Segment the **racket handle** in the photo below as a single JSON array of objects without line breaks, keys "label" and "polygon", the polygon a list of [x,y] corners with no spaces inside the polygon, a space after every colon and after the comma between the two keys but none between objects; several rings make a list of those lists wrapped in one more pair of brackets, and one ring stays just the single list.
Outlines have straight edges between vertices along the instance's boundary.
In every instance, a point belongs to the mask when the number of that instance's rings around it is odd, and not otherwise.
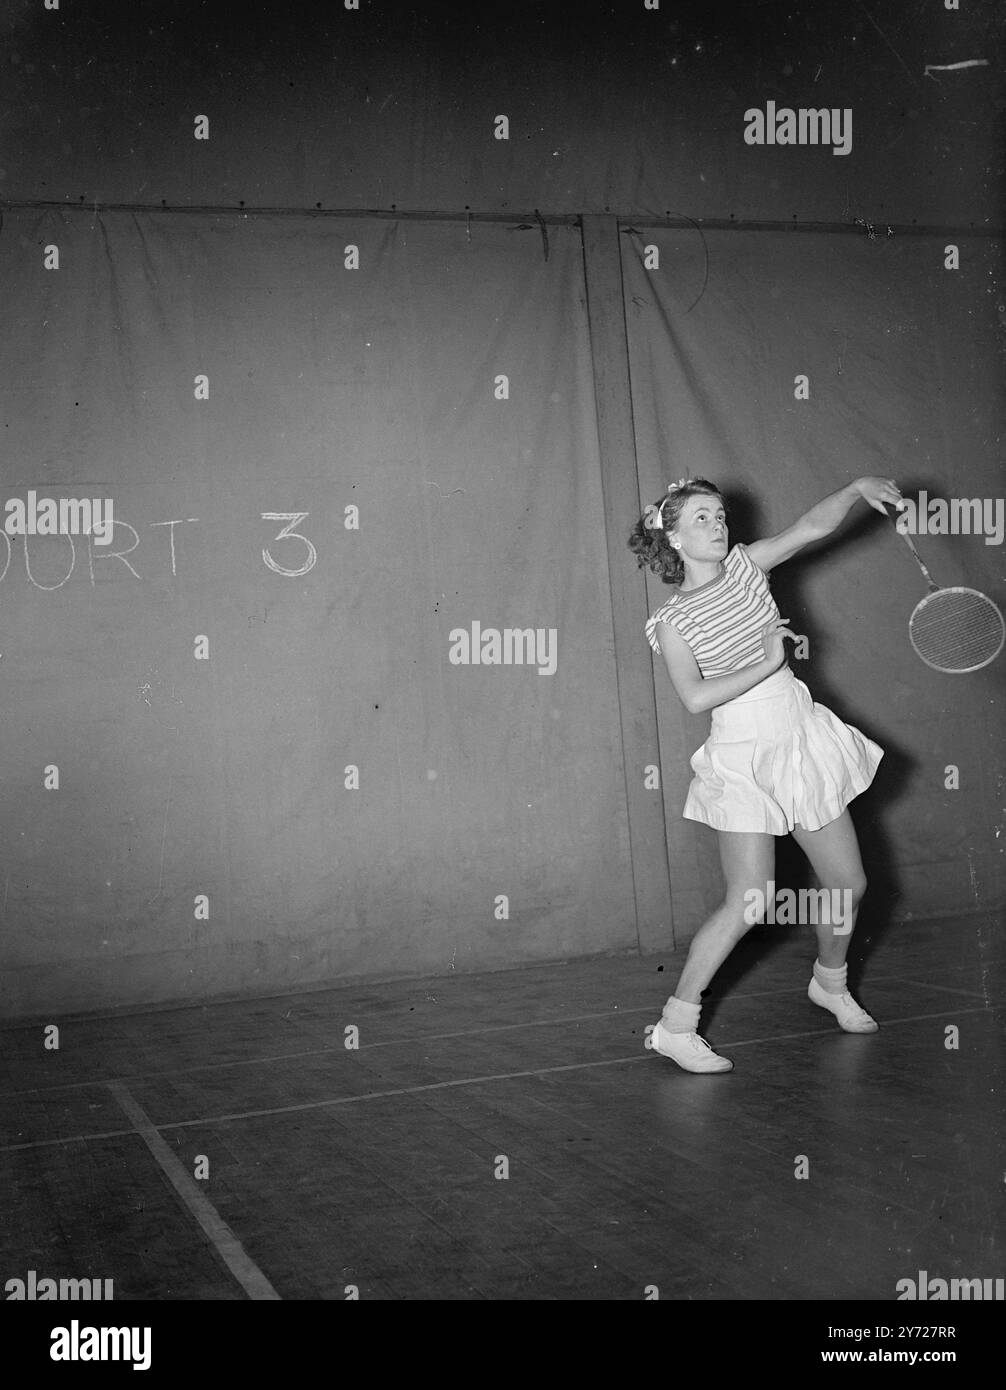
[{"label": "racket handle", "polygon": [[898,517],[892,518],[897,534],[903,538],[922,572],[931,591],[938,592],[940,587],[935,584],[926,565],[919,555],[915,546],[907,531],[900,531],[897,525]]}]

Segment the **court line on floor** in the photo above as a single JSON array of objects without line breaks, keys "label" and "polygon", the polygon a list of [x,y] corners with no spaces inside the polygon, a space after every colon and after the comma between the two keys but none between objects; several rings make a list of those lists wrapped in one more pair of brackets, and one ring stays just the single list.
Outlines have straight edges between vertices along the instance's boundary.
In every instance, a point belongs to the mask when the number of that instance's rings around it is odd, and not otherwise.
[{"label": "court line on floor", "polygon": [[181,1202],[202,1229],[224,1263],[252,1301],[279,1301],[280,1296],[263,1273],[249,1256],[239,1240],[160,1135],[159,1131],[122,1082],[110,1081],[107,1087],[129,1119],[169,1181]]},{"label": "court line on floor", "polygon": [[[189,1128],[211,1127],[215,1125],[342,1106],[456,1087],[591,1069],[653,1059],[653,1052],[640,1050],[632,1055],[587,1062],[524,1070],[512,1073],[490,1074],[446,1080],[282,1106],[161,1123],[154,1127],[158,1133]],[[132,1135],[133,1130],[114,1130],[0,1146],[0,1155],[73,1143],[89,1142]],[[793,1033],[717,1043],[726,1052],[740,1047],[836,1035],[833,1027]],[[897,1025],[946,1018],[948,1009],[936,1013],[883,1021],[884,1030]],[[979,1008],[953,1010],[956,1017],[1002,1011],[1006,1004]]]},{"label": "court line on floor", "polygon": [[[209,1009],[259,1007],[301,1000],[317,1000],[358,990],[372,993],[377,990],[391,993],[397,998],[410,998],[418,990],[485,979],[505,982],[560,968],[574,976],[582,970],[606,964],[645,968],[648,979],[654,962],[683,960],[688,942],[674,949],[641,953],[637,949],[546,961],[529,961],[499,969],[420,976],[396,975],[385,978],[361,976],[341,984],[310,982],[264,994],[214,995],[185,1000],[153,1001],[141,1004],[96,1007],[57,1014],[61,1024],[121,1023],[158,1014],[204,1013]],[[979,911],[948,918],[918,920],[906,919],[891,923],[890,928],[918,929],[928,945],[932,940],[929,929],[941,922],[980,928],[987,917],[989,933],[998,933],[1001,913]],[[44,1027],[53,1017],[50,1009],[44,1014],[0,1023],[0,1033]],[[798,936],[791,935],[781,960],[794,960]],[[973,962],[943,964],[942,970],[956,973],[974,968]],[[857,939],[873,940],[861,923]]]},{"label": "court line on floor", "polygon": [[[643,1013],[652,1015],[655,1011],[653,1004],[608,1010],[598,1013],[561,1016],[440,1033],[405,1036],[374,1042],[361,1043],[356,1050],[360,1051],[397,1046],[414,1046],[439,1041],[478,1036],[524,1028],[556,1026]],[[341,1054],[347,1050],[341,1045],[252,1058],[244,1058],[148,1072],[133,1072],[112,1079],[134,1082],[175,1078],[201,1072],[208,1072]],[[0,1098],[41,1094],[70,1089],[83,1089],[106,1084],[106,1077],[87,1080],[60,1082],[41,1087],[28,1087],[18,1090],[0,1091]],[[740,994],[733,993],[706,997],[704,1007],[728,1000],[732,1002],[793,993],[804,993],[806,986],[798,985]],[[909,980],[899,976],[874,979],[869,986],[903,983],[984,1000],[984,994],[941,985]]]},{"label": "court line on floor", "polygon": [[[964,990],[954,987],[942,985],[933,985],[928,987],[942,990],[942,991],[977,999],[987,999],[987,994],[981,992],[970,990]],[[909,979],[902,976],[899,982],[919,987],[923,987],[922,982]]]}]

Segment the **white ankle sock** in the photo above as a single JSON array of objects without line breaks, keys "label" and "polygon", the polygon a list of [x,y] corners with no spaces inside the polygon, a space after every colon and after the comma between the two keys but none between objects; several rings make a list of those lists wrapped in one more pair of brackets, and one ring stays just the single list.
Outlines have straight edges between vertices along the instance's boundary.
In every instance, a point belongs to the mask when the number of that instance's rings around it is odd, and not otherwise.
[{"label": "white ankle sock", "polygon": [[847,963],[837,968],[824,967],[818,959],[814,964],[813,969],[814,977],[825,991],[832,994],[840,995],[846,991],[847,983]]},{"label": "white ankle sock", "polygon": [[672,995],[668,999],[664,1007],[661,1022],[668,1032],[697,1032],[701,1006],[683,1001]]}]

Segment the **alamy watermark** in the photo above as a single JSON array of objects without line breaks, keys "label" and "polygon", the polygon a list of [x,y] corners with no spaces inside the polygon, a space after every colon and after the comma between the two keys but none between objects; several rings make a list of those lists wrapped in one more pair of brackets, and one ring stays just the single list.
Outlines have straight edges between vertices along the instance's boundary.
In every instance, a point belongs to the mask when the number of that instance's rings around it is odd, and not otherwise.
[{"label": "alamy watermark", "polygon": [[744,112],[744,141],[750,145],[833,145],[832,154],[838,156],[849,155],[852,147],[852,108],[793,109],[784,107],[777,108],[774,101],[768,100],[765,111],[751,107]]},{"label": "alamy watermark", "polygon": [[901,534],[922,535],[984,535],[986,545],[1001,545],[1004,537],[1004,498],[931,498],[925,490],[919,492],[918,499],[905,498],[895,523],[897,529]]},{"label": "alamy watermark", "polygon": [[4,1286],[6,1301],[112,1301],[114,1296],[112,1278],[64,1278],[38,1277],[36,1270],[28,1270],[26,1280],[17,1277],[8,1279]]},{"label": "alamy watermark", "polygon": [[470,629],[453,628],[447,636],[452,645],[447,656],[452,665],[537,665],[539,674],[554,674],[557,667],[557,628],[531,628],[482,628],[479,620],[473,620]]},{"label": "alamy watermark", "polygon": [[83,1326],[75,1318],[69,1325],[54,1327],[51,1332],[50,1359],[54,1361],[132,1361],[134,1370],[148,1370],[151,1365],[151,1327],[131,1327]]},{"label": "alamy watermark", "polygon": [[27,535],[94,535],[97,544],[106,545],[111,542],[114,524],[112,499],[95,498],[39,498],[36,490],[28,490],[26,501],[18,497],[9,498],[5,506],[4,530],[8,536]]},{"label": "alamy watermark", "polygon": [[751,926],[763,921],[765,925],[832,925],[835,935],[848,935],[852,929],[853,893],[848,889],[799,889],[783,888],[777,894],[774,879],[767,882],[767,894],[758,889],[750,889],[744,893],[745,906],[744,921]]},{"label": "alamy watermark", "polygon": [[896,1282],[897,1301],[1004,1301],[1004,1281],[1003,1277],[991,1278],[952,1278],[948,1280],[929,1275],[927,1271],[919,1270],[917,1278],[903,1278]]}]

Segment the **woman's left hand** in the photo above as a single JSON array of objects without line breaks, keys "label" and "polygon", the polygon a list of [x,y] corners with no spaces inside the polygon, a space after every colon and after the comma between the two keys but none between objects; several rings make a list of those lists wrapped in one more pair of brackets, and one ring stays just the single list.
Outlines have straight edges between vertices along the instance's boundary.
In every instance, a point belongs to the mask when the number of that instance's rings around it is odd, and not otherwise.
[{"label": "woman's left hand", "polygon": [[900,510],[905,505],[900,490],[894,479],[869,476],[857,480],[850,485],[869,505],[886,517],[885,503]]}]

